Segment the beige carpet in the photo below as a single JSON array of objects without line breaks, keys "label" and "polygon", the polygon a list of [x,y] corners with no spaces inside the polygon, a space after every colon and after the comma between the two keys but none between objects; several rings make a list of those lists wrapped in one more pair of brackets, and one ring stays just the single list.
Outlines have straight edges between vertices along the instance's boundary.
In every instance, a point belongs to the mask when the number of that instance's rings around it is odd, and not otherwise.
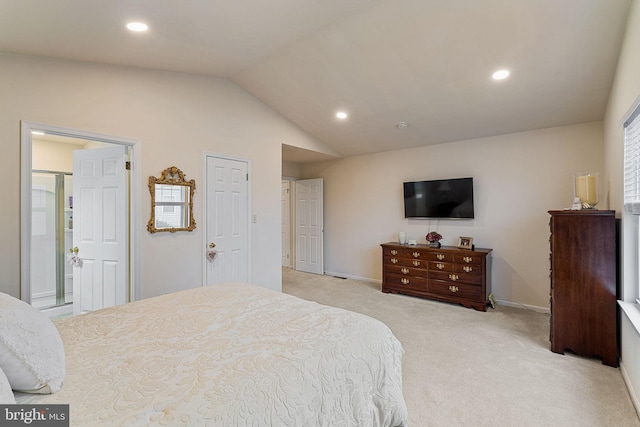
[{"label": "beige carpet", "polygon": [[383,294],[378,284],[303,273],[284,268],[283,273],[283,292],[309,300],[366,314],[386,323],[402,343],[405,350],[403,365],[404,396],[408,407],[410,427],[435,426],[582,426],[640,426],[640,422],[633,406],[619,369],[602,365],[600,361],[568,354],[560,355],[549,351],[549,315],[537,313],[530,310],[500,306],[485,313],[455,305],[430,301],[402,295]]}]

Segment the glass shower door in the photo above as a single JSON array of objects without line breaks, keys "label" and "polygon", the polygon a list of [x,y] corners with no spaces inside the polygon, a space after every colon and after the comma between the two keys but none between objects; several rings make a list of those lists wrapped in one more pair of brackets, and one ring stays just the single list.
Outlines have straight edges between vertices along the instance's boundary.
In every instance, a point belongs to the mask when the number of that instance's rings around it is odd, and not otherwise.
[{"label": "glass shower door", "polygon": [[72,266],[65,259],[72,246],[73,221],[72,216],[72,178],[71,174],[43,171],[33,171],[32,176],[32,225],[31,248],[31,301],[33,306],[41,309],[62,306],[73,302]]}]

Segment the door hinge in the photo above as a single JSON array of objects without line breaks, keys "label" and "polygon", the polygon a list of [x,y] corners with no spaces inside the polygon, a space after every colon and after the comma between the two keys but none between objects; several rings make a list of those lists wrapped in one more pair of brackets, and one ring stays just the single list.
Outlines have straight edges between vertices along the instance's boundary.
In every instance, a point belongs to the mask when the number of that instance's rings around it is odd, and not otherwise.
[{"label": "door hinge", "polygon": [[248,182],[248,172],[246,175],[246,179]]},{"label": "door hinge", "polygon": [[126,161],[125,164],[125,169],[127,170],[131,170],[131,163],[130,161]]}]

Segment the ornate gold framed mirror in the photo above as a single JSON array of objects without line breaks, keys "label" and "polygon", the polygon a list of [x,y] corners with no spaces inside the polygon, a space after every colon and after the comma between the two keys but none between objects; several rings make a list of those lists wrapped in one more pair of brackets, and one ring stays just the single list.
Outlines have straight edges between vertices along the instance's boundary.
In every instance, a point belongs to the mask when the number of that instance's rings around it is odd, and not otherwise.
[{"label": "ornate gold framed mirror", "polygon": [[195,180],[185,181],[184,174],[178,167],[173,166],[163,170],[159,179],[150,175],[148,184],[151,196],[151,216],[146,228],[150,233],[163,232],[192,231],[196,228],[196,224],[193,213],[193,199],[195,188]]}]

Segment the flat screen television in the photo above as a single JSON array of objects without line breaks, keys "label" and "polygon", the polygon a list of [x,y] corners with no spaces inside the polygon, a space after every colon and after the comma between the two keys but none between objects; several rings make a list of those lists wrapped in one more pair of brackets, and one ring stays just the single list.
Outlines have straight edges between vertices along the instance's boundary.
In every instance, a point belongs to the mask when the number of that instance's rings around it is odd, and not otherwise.
[{"label": "flat screen television", "polygon": [[411,182],[404,182],[404,202],[405,218],[441,218],[474,219],[473,178],[465,178],[447,179]]}]

